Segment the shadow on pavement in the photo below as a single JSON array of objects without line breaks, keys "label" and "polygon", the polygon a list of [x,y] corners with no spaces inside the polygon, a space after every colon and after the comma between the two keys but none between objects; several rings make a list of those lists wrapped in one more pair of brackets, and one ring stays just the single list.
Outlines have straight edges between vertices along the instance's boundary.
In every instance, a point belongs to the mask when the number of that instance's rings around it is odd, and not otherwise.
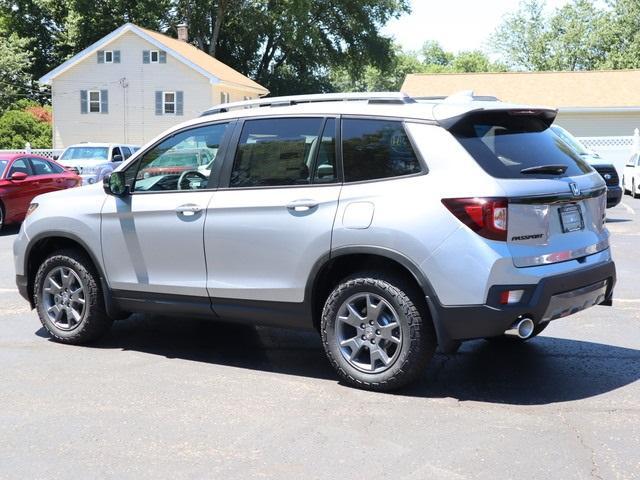
[{"label": "shadow on pavement", "polygon": [[0,229],[0,237],[4,236],[17,235],[19,232],[21,224],[17,223],[19,224],[12,224],[4,226]]},{"label": "shadow on pavement", "polygon": [[[614,390],[640,379],[640,350],[630,349],[597,343],[541,336],[526,343],[511,345],[489,343],[481,340],[466,343],[456,355],[436,355],[424,377],[414,385],[397,392],[398,395],[435,398],[452,397],[462,401],[474,401],[518,405],[538,405],[588,398]],[[91,348],[132,350],[167,357],[307,377],[338,380],[324,355],[319,337],[316,333],[196,320],[135,315],[126,320],[116,322],[108,336]],[[49,337],[43,328],[36,333],[43,337]]]}]

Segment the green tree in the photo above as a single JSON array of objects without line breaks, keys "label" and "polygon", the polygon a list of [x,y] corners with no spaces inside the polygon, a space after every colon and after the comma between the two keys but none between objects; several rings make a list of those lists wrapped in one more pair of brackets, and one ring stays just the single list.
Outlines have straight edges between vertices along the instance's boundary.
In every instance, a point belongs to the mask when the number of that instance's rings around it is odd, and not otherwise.
[{"label": "green tree", "polygon": [[598,65],[599,68],[620,69],[640,68],[640,2],[636,0],[611,0],[611,10],[606,12],[602,21],[601,35],[604,52]]},{"label": "green tree", "polygon": [[28,72],[31,66],[32,59],[27,47],[30,40],[20,38],[15,34],[5,35],[0,27],[0,112],[2,112],[13,103],[19,99],[31,94],[31,77]]}]

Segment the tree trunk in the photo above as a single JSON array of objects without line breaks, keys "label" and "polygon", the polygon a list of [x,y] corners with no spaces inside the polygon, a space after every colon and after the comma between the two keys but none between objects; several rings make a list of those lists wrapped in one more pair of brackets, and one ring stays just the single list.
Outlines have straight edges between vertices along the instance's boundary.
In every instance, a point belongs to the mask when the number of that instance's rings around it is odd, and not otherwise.
[{"label": "tree trunk", "polygon": [[209,48],[209,54],[215,58],[216,54],[216,50],[221,28],[222,23],[224,16],[227,4],[227,0],[219,0],[217,10],[213,31]]}]

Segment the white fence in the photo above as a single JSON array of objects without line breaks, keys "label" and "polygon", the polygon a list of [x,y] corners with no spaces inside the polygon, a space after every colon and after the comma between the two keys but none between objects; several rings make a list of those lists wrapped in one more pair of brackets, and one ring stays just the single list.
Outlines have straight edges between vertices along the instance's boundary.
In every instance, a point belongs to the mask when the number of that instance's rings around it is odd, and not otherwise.
[{"label": "white fence", "polygon": [[0,154],[31,154],[43,156],[48,158],[52,158],[55,156],[60,156],[65,149],[17,149],[15,150],[0,150]]},{"label": "white fence", "polygon": [[613,163],[617,170],[619,175],[622,174],[625,164],[632,154],[638,150],[638,139],[634,136],[619,136],[615,137],[583,137],[579,138],[580,142],[590,149],[599,154],[606,163]]}]

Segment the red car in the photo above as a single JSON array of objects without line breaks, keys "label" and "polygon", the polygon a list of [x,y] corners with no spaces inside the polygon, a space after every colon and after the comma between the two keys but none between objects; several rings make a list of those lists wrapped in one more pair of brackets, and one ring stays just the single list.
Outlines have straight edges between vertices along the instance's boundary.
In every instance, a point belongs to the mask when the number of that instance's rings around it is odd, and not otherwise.
[{"label": "red car", "polygon": [[43,193],[75,187],[82,184],[82,178],[52,160],[41,156],[30,154],[0,154],[0,229],[4,225],[23,221],[27,212],[28,207],[34,197]]}]

